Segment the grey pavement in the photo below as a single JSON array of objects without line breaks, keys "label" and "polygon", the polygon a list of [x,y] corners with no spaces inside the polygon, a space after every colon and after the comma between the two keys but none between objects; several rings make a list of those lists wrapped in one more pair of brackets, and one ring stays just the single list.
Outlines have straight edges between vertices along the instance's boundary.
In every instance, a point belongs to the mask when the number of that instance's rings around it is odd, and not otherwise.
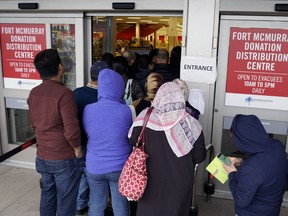
[{"label": "grey pavement", "polygon": [[[40,190],[39,183],[40,175],[33,169],[29,169],[13,167],[12,166],[0,165],[0,216],[39,216],[39,212]],[[195,203],[198,207],[198,216],[234,216],[233,201],[228,199],[223,199],[212,197],[210,201],[206,202],[206,197],[196,196]],[[282,207],[280,216],[288,216],[288,208]]]}]

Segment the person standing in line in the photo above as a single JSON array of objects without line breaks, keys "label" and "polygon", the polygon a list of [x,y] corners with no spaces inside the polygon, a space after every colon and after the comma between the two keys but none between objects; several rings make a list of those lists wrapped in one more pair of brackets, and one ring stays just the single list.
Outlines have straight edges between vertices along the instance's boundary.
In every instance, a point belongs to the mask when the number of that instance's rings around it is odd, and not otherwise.
[{"label": "person standing in line", "polygon": [[[239,151],[246,154],[245,159],[232,157],[228,157],[231,162],[230,166],[223,164],[224,168],[228,174],[229,181],[229,185],[234,201],[235,212],[237,216],[278,216],[280,213],[281,206],[287,183],[287,177],[288,171],[286,155],[284,146],[280,141],[270,138],[258,117],[254,115],[247,115],[237,114],[233,119],[230,131],[232,136],[233,141]],[[239,167],[237,171],[235,166]]]},{"label": "person standing in line", "polygon": [[136,57],[134,52],[130,50],[127,50],[122,53],[122,56],[126,58],[128,63],[128,67],[127,71],[126,76],[130,78],[134,78],[135,70],[135,65]]},{"label": "person standing in line", "polygon": [[177,77],[171,69],[171,67],[169,64],[169,52],[165,49],[159,49],[156,56],[156,64],[153,70],[153,72],[155,72],[161,74],[164,79],[165,82],[169,82],[172,81],[177,78]]},{"label": "person standing in line", "polygon": [[105,62],[107,65],[108,63],[109,68],[112,68],[112,66],[114,58],[115,58],[113,54],[108,52],[106,52],[101,56],[101,60]]},{"label": "person standing in line", "polygon": [[151,72],[153,73],[150,73],[146,80],[145,86],[146,90],[146,96],[142,98],[140,98],[134,101],[132,104],[135,107],[136,115],[138,115],[146,108],[151,106],[153,99],[154,99],[157,92],[160,87],[164,82],[164,80],[162,76],[158,73],[157,73]]},{"label": "person standing in line", "polygon": [[181,46],[175,46],[171,51],[170,60],[169,62],[170,68],[172,72],[175,76],[176,78],[180,78],[181,61],[181,48],[182,50]]},{"label": "person standing in line", "polygon": [[144,93],[143,93],[142,89],[137,80],[127,76],[128,70],[128,62],[126,58],[122,56],[118,56],[116,57],[115,57],[113,62],[112,69],[118,73],[123,76],[124,81],[125,85],[125,93],[123,97],[126,102],[127,105],[131,105],[132,104],[134,100],[144,97]]},{"label": "person standing in line", "polygon": [[83,126],[86,132],[88,139],[87,145],[86,162],[87,178],[90,191],[89,215],[94,216],[103,216],[107,203],[110,187],[112,201],[112,205],[114,216],[128,216],[129,212],[128,203],[127,199],[119,193],[118,186],[118,181],[125,162],[130,154],[132,149],[129,144],[127,135],[129,129],[132,124],[132,115],[131,110],[122,98],[124,94],[124,81],[122,76],[118,73],[110,69],[104,69],[99,73],[98,82],[98,102],[87,105],[84,109],[83,118]]},{"label": "person standing in line", "polygon": [[61,84],[61,77],[63,73],[63,69],[60,57],[57,51],[52,49],[47,49],[38,53],[35,57],[34,64],[44,82],[32,89],[27,100],[29,107],[30,122],[31,127],[35,129],[37,142],[36,147],[37,151],[37,155],[35,163],[37,172],[41,174],[41,189],[40,212],[40,216],[75,216],[76,212],[76,206],[78,190],[84,163],[81,145],[80,129],[77,117],[77,108],[72,91]]},{"label": "person standing in line", "polygon": [[149,56],[150,55],[144,54],[142,55],[141,55],[136,59],[135,68],[134,79],[136,79],[141,87],[141,88],[144,93],[146,92],[145,85],[146,81],[148,76],[151,72],[149,68],[149,67],[151,60]]},{"label": "person standing in line", "polygon": [[[126,72],[124,75],[125,85],[125,92],[126,94],[127,92],[127,88],[132,94],[132,101],[130,101],[130,104],[126,99],[126,104],[131,105],[133,101],[144,96],[144,93],[142,88],[140,84],[136,78],[135,80],[136,65],[136,61],[137,59],[134,51],[128,50],[127,50],[122,53],[122,56],[127,59],[128,65]],[[125,94],[124,99],[127,95]]]},{"label": "person standing in line", "polygon": [[[152,72],[147,78],[146,81],[145,85],[146,91],[146,95],[144,98],[140,98],[134,101],[132,104],[135,108],[136,116],[140,114],[144,109],[151,106],[153,99],[154,99],[157,92],[160,87],[164,82],[164,80],[162,76],[160,74]],[[129,202],[130,206],[130,216],[136,216],[137,206],[137,202],[133,201],[131,201]]]},{"label": "person standing in line", "polygon": [[[85,106],[92,103],[97,102],[98,98],[98,75],[100,71],[104,69],[110,67],[103,61],[97,61],[91,66],[90,73],[91,81],[85,86],[78,88],[76,88],[73,92],[77,106],[78,110],[78,119],[80,123],[81,133],[81,144],[85,156],[86,152],[87,142],[87,137],[83,127],[82,121],[83,113]],[[88,211],[89,189],[86,177],[86,170],[84,166],[79,189],[77,200],[77,215],[84,215],[85,212]]]},{"label": "person standing in line", "polygon": [[[142,198],[137,202],[137,216],[157,216],[161,215],[178,216],[189,216],[193,191],[194,171],[195,164],[202,162],[206,157],[206,151],[202,127],[199,122],[185,111],[185,101],[183,93],[177,84],[173,82],[166,82],[158,90],[152,104],[153,110],[149,118],[145,131],[145,151],[149,156],[147,160],[148,181],[147,186]],[[140,132],[142,128],[144,119],[148,109],[144,109],[137,117],[129,131],[128,137],[130,137],[129,141],[132,146],[135,146]]]},{"label": "person standing in line", "polygon": [[149,67],[150,71],[154,71],[154,69],[157,63],[156,57],[159,50],[158,48],[152,48],[149,53],[150,61],[151,61]]},{"label": "person standing in line", "polygon": [[186,112],[187,112],[196,119],[199,120],[200,112],[200,111],[195,108],[190,104],[188,100],[189,96],[189,89],[185,81],[182,80],[178,78],[176,79],[174,79],[173,82],[174,82],[179,86],[182,91],[183,92],[186,103]]}]

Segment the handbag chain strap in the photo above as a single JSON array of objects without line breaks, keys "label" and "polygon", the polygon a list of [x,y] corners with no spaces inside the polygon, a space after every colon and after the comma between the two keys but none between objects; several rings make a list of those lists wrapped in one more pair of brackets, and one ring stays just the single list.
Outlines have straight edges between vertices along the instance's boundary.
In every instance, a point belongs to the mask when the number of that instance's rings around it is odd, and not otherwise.
[{"label": "handbag chain strap", "polygon": [[146,126],[151,113],[152,113],[153,107],[150,107],[147,112],[145,116],[143,126],[138,138],[137,142],[135,146],[135,147],[139,147],[138,146],[140,142],[141,140],[142,142],[142,146],[140,147],[144,149],[145,142],[144,139],[144,131]]}]

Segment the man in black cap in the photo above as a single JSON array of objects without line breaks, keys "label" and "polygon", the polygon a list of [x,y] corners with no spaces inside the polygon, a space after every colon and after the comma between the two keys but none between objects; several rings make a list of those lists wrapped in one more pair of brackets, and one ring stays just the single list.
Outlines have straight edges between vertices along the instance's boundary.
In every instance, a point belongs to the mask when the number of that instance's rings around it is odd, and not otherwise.
[{"label": "man in black cap", "polygon": [[[80,125],[81,131],[81,145],[85,155],[86,151],[87,139],[82,123],[82,118],[84,109],[87,104],[90,104],[98,101],[98,89],[97,91],[98,83],[98,75],[100,71],[106,68],[109,68],[108,64],[103,61],[96,61],[91,67],[90,71],[91,81],[85,86],[78,88],[76,88],[73,92],[78,109],[78,117]],[[84,215],[86,211],[87,213],[88,208],[89,190],[89,189],[86,177],[86,172],[85,168],[82,174],[82,175],[80,184],[79,189],[77,201],[77,215]]]}]

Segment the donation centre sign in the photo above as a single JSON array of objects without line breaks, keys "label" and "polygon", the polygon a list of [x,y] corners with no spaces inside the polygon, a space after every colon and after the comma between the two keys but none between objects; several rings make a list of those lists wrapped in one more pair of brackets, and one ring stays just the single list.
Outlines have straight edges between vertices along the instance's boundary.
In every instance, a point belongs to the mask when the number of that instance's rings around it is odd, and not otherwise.
[{"label": "donation centre sign", "polygon": [[2,70],[4,81],[4,87],[7,88],[21,89],[25,89],[29,90],[41,83],[42,81],[36,69],[35,69],[33,61],[36,54],[42,50],[46,49],[46,31],[45,24],[0,24],[1,54],[2,52]]},{"label": "donation centre sign", "polygon": [[225,105],[273,109],[288,110],[288,92],[287,88],[288,82],[288,29],[256,28],[243,28],[231,27],[230,31],[229,48],[227,72]]}]

